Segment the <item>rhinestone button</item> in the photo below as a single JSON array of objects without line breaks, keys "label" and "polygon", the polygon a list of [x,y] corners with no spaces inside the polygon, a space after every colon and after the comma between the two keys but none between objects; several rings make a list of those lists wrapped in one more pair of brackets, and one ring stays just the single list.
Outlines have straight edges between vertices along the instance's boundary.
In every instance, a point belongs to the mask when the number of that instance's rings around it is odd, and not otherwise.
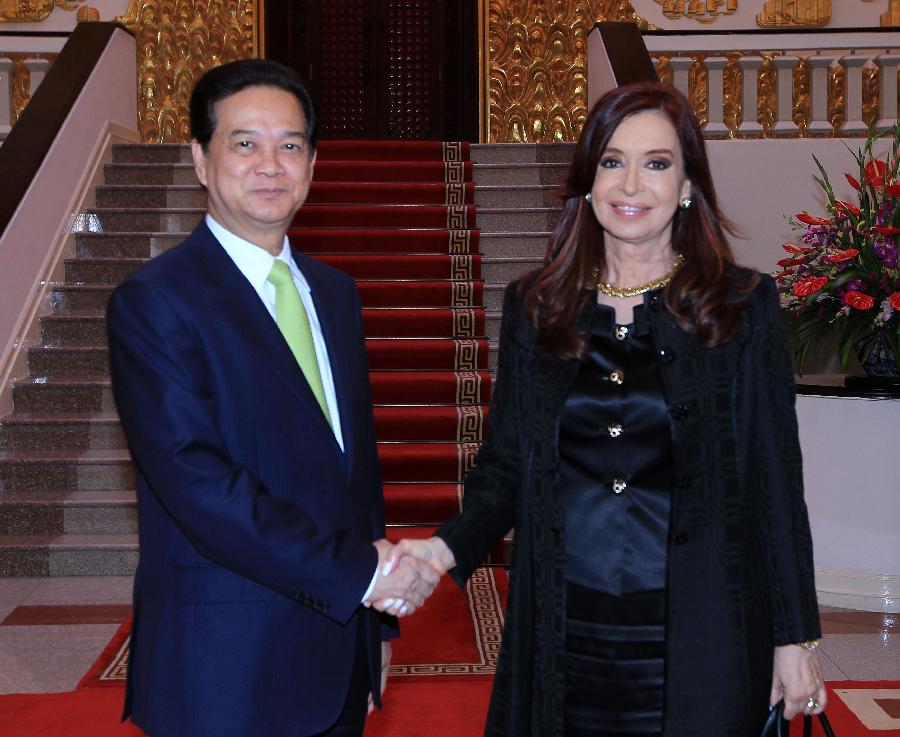
[{"label": "rhinestone button", "polygon": [[620,437],[623,431],[623,428],[621,424],[616,423],[608,425],[608,433],[612,438],[616,438]]},{"label": "rhinestone button", "polygon": [[615,328],[615,338],[620,341],[624,341],[628,335],[628,327],[621,325]]},{"label": "rhinestone button", "polygon": [[626,490],[627,486],[627,482],[621,479],[615,479],[612,484],[612,489],[614,493],[618,495],[622,493]]},{"label": "rhinestone button", "polygon": [[623,385],[625,376],[624,371],[616,370],[611,372],[609,376],[610,381],[618,385]]}]

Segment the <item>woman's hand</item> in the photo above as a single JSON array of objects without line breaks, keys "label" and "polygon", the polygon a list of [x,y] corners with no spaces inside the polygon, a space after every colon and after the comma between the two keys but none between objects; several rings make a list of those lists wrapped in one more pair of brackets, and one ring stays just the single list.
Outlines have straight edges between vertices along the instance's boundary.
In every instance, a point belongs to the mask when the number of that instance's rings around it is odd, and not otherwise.
[{"label": "woman's hand", "polygon": [[827,692],[824,685],[824,678],[818,653],[815,649],[810,650],[798,644],[774,647],[774,658],[773,677],[770,701],[772,705],[783,699],[785,703],[784,718],[789,720],[798,714],[818,714],[824,710],[827,700]]}]

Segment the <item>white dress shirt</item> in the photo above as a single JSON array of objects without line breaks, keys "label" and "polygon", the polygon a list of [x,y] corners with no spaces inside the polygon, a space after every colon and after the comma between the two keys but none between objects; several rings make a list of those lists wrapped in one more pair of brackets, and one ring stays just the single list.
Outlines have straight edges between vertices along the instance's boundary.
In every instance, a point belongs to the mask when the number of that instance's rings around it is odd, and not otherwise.
[{"label": "white dress shirt", "polygon": [[[275,287],[268,280],[275,258],[262,248],[243,239],[226,229],[208,214],[204,218],[207,226],[229,256],[257,293],[273,320],[275,320]],[[338,444],[344,449],[339,412],[330,361],[308,282],[292,257],[288,239],[285,234],[282,250],[277,258],[287,264],[309,319],[312,336],[333,431]],[[365,602],[374,587],[378,573],[377,566],[370,583],[361,601]]]},{"label": "white dress shirt", "polygon": [[[205,220],[206,224],[232,260],[257,293],[273,320],[275,320],[275,287],[268,280],[275,258],[265,250],[231,233],[207,214]],[[288,239],[285,235],[281,253],[276,257],[287,264],[309,319],[313,342],[334,435],[342,450],[344,446],[334,381],[326,346],[308,282],[292,257]]]}]

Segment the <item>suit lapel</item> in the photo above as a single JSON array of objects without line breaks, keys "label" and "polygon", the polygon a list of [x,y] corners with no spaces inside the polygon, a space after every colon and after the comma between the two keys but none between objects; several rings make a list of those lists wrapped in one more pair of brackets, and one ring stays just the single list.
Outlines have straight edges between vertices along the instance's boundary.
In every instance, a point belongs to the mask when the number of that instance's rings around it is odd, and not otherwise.
[{"label": "suit lapel", "polygon": [[304,275],[310,287],[320,327],[324,338],[338,405],[345,456],[349,465],[353,456],[352,388],[348,374],[349,368],[342,358],[353,354],[345,344],[348,335],[352,335],[353,331],[342,325],[340,321],[338,311],[330,307],[328,300],[328,288],[320,281],[316,269],[309,267],[308,258],[296,252],[292,252],[295,262]]},{"label": "suit lapel", "polygon": [[307,408],[310,415],[322,423],[324,431],[332,432],[286,341],[256,292],[205,225],[201,224],[195,232],[196,240],[195,254],[199,271],[207,276],[214,290],[214,311],[233,331],[237,339],[246,344],[248,351],[262,357],[261,362],[279,378],[301,404]]}]

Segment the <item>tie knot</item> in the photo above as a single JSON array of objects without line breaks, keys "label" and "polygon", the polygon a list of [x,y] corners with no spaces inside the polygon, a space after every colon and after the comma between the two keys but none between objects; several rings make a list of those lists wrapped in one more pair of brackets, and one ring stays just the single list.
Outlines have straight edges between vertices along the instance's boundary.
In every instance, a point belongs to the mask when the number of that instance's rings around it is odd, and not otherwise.
[{"label": "tie knot", "polygon": [[292,276],[288,265],[280,259],[275,259],[271,270],[267,278],[268,281],[278,287],[292,282]]}]

